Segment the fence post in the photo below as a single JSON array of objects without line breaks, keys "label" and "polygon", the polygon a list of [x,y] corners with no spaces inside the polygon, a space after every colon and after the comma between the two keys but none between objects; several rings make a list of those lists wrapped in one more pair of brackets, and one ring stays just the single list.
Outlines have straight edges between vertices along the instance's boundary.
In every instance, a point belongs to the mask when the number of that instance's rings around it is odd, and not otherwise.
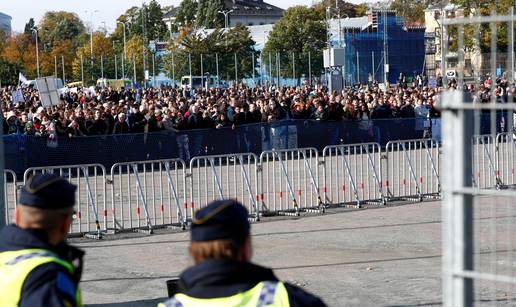
[{"label": "fence post", "polygon": [[237,55],[238,54],[234,53],[235,67],[235,84],[238,84],[238,66]]},{"label": "fence post", "polygon": [[309,78],[309,84],[311,87],[312,83],[312,79],[311,62],[311,53],[309,50],[308,55],[308,62]]}]

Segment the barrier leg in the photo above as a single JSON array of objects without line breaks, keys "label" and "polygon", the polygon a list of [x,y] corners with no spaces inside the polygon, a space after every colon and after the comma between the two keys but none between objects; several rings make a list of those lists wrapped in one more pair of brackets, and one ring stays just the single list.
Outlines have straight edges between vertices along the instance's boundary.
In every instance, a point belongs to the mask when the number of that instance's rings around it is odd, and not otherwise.
[{"label": "barrier leg", "polygon": [[181,225],[181,229],[184,230],[186,229],[186,220],[181,210],[181,205],[179,202],[178,194],[171,175],[170,172],[170,167],[169,162],[165,162],[164,164],[166,172],[168,184],[171,191],[175,200],[177,210],[178,214],[178,218]]},{"label": "barrier leg", "polygon": [[90,184],[89,181],[89,175],[88,171],[85,167],[81,167],[85,180],[87,197],[91,206],[95,219],[96,230],[97,234],[91,237],[98,239],[101,239],[102,237],[98,215],[97,205],[93,197]]},{"label": "barrier leg", "polygon": [[368,162],[372,170],[373,176],[374,180],[375,178],[376,186],[380,194],[381,199],[381,203],[385,206],[387,202],[386,198],[383,193],[382,185],[381,180],[378,175],[372,158],[368,148],[367,147],[367,146],[362,145],[362,146],[365,150],[366,154],[368,158]]},{"label": "barrier leg", "polygon": [[295,215],[299,217],[300,213],[296,198],[295,199],[295,194],[293,190],[289,176],[283,161],[280,154],[278,152],[274,151],[274,152],[278,158],[279,161],[284,175],[286,180],[287,186],[288,189],[291,196],[295,212]]},{"label": "barrier leg", "polygon": [[412,162],[410,156],[409,156],[404,143],[401,143],[401,146],[406,160],[408,164],[410,173],[414,181],[416,188],[416,189],[419,199],[418,199],[421,203],[423,200],[423,198],[419,184],[416,177]]},{"label": "barrier leg", "polygon": [[146,216],[147,222],[147,228],[149,233],[152,234],[153,232],[153,228],[151,220],[149,215],[147,201],[144,194],[142,189],[141,184],[138,173],[137,165],[136,164],[132,164],[133,173],[134,173],[137,186],[137,190],[143,204]]},{"label": "barrier leg", "polygon": [[210,159],[209,160],[210,164],[210,168],[214,177],[219,194],[220,198],[223,199],[224,199],[224,195],[220,182],[218,175],[214,166],[214,159],[212,158]]},{"label": "barrier leg", "polygon": [[424,143],[426,153],[431,165],[432,171],[437,180],[438,194],[439,196],[441,193],[441,187],[438,170],[437,169],[436,164],[433,158],[426,142],[422,142]]},{"label": "barrier leg", "polygon": [[347,174],[348,174],[349,179],[356,201],[356,208],[361,208],[361,202],[359,197],[357,188],[352,173],[351,169],[347,160],[345,156],[345,152],[344,152],[343,148],[339,148],[339,150],[341,154],[343,165]]},{"label": "barrier leg", "polygon": [[320,213],[324,213],[325,211],[324,205],[320,194],[319,188],[316,181],[311,167],[307,160],[306,153],[303,151],[302,153],[305,166],[305,167],[309,174],[310,180],[312,187],[316,193],[317,194],[318,204],[318,210]]},{"label": "barrier leg", "polygon": [[255,220],[258,221],[260,220],[259,210],[259,206],[257,204],[250,182],[248,175],[243,165],[243,161],[242,156],[239,156],[240,167],[242,175],[244,178],[244,182],[248,190],[250,200],[255,211],[256,216]]},{"label": "barrier leg", "polygon": [[497,170],[494,163],[492,158],[491,153],[484,142],[482,143],[484,151],[484,152],[487,157],[490,169],[494,175],[495,180],[496,184],[496,189],[500,189],[504,188],[504,186]]}]

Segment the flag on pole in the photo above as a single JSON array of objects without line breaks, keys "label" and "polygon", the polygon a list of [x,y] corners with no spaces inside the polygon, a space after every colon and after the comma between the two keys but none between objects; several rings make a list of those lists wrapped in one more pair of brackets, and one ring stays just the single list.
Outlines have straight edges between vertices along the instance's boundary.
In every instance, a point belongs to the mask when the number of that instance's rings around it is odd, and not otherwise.
[{"label": "flag on pole", "polygon": [[18,85],[21,85],[28,81],[26,77],[20,72],[19,73],[19,81]]}]

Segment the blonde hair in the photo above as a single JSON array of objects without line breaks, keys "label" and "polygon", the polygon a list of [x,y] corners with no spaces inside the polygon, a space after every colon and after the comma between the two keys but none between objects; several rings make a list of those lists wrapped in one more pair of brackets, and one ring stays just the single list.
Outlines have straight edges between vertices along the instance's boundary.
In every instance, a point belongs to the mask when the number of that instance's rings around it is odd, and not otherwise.
[{"label": "blonde hair", "polygon": [[194,261],[198,263],[208,259],[222,259],[238,261],[245,261],[247,260],[243,250],[244,243],[238,243],[234,240],[230,239],[226,239],[222,240],[215,240],[202,242],[192,241],[189,248],[189,252]]}]

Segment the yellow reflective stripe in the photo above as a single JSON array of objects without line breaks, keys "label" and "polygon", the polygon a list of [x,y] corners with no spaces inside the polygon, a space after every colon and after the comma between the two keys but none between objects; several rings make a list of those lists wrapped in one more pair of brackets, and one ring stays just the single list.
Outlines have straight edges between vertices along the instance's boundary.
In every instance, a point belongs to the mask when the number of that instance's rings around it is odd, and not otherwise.
[{"label": "yellow reflective stripe", "polygon": [[59,258],[53,253],[47,250],[41,249],[24,249],[26,250],[12,251],[0,253],[0,302],[2,302],[2,306],[10,307],[11,306],[18,306],[21,296],[24,282],[32,270],[41,265],[52,262],[65,266],[70,272],[73,272],[73,266],[69,263]]},{"label": "yellow reflective stripe", "polygon": [[159,306],[179,306],[175,302],[179,302],[181,306],[188,307],[192,306],[199,307],[220,307],[243,306],[250,307],[263,306],[286,307],[290,307],[287,290],[282,282],[277,282],[273,299],[266,302],[269,304],[263,305],[259,305],[260,301],[260,297],[265,286],[265,282],[261,282],[251,289],[247,291],[228,297],[223,298],[201,299],[188,296],[184,294],[176,294],[174,298]]}]

